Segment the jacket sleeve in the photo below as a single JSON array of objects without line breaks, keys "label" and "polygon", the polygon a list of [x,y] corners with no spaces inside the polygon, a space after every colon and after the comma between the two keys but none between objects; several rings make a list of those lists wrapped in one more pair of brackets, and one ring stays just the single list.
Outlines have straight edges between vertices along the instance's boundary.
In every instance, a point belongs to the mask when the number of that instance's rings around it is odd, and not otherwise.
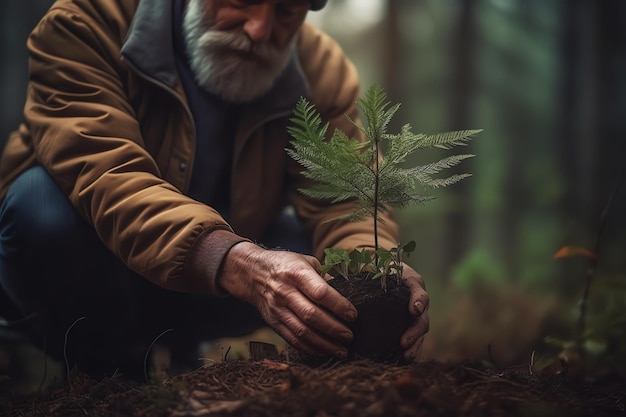
[{"label": "jacket sleeve", "polygon": [[[328,132],[332,132],[336,129],[342,130],[350,137],[363,140],[362,133],[349,122],[346,116],[358,121],[357,103],[360,92],[358,75],[354,66],[346,56],[339,45],[327,35],[309,25],[304,25],[299,44],[301,65],[311,87],[311,100],[325,122],[329,122]],[[344,220],[329,220],[352,211],[354,202],[344,202],[332,205],[327,202],[305,197],[297,189],[306,187],[311,184],[299,174],[302,170],[301,166],[292,161],[291,170],[292,177],[296,179],[290,195],[298,213],[304,220],[307,228],[313,231],[313,246],[315,256],[322,260],[324,247],[337,247],[350,250],[356,248],[374,248],[374,234],[373,219],[369,218],[359,222],[351,222]],[[379,246],[387,248],[397,247],[399,239],[397,226],[391,216],[391,210],[380,214],[384,222],[379,225]]]},{"label": "jacket sleeve", "polygon": [[[127,96],[125,81],[128,69],[121,63],[120,48],[126,31],[102,21],[102,17],[92,10],[75,10],[76,3],[65,2],[62,6],[52,8],[31,34],[28,41],[30,56],[30,81],[25,109],[25,121],[32,137],[37,162],[45,167],[83,217],[92,224],[102,241],[132,269],[160,286],[179,291],[217,293],[215,278],[221,259],[231,246],[244,239],[234,234],[222,217],[212,209],[185,196],[175,187],[163,179],[155,160],[146,149],[140,124]],[[196,255],[206,250],[212,255],[205,259]]]}]

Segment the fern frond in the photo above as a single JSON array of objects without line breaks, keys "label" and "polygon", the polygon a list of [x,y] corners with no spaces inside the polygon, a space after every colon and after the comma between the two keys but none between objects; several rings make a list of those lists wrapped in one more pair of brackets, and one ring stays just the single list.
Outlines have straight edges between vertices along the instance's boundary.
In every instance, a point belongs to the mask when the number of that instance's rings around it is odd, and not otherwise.
[{"label": "fern frond", "polygon": [[386,131],[391,120],[400,107],[400,104],[391,105],[387,94],[380,84],[375,84],[370,87],[362,98],[360,98],[357,104],[359,109],[364,116],[364,120],[366,121],[366,125],[363,131],[371,142],[378,142]]},{"label": "fern frond", "polygon": [[435,147],[443,149],[450,149],[455,146],[462,146],[467,144],[471,140],[473,136],[483,131],[480,129],[478,130],[469,130],[453,131],[433,134],[431,135],[426,135],[421,141],[424,147]]},{"label": "fern frond", "polygon": [[464,160],[476,156],[472,154],[459,154],[443,158],[436,162],[412,168],[409,170],[411,174],[419,178],[436,174],[446,169],[456,166]]},{"label": "fern frond", "polygon": [[397,134],[387,134],[383,135],[383,138],[388,144],[383,162],[380,168],[384,170],[387,165],[394,165],[404,162],[405,158],[420,148],[424,147],[422,139],[427,136],[424,134],[415,134],[411,132],[411,126],[408,123],[401,128],[401,132]]},{"label": "fern frond", "polygon": [[[392,207],[403,208],[413,204],[422,204],[435,198],[427,195],[422,195],[419,191],[417,187],[415,174],[413,170],[395,167],[388,170],[380,180],[380,199]],[[428,181],[433,181],[429,177]]]},{"label": "fern frond", "polygon": [[301,97],[297,103],[294,112],[294,117],[289,120],[294,124],[291,126],[287,127],[288,133],[297,141],[313,142],[318,141],[323,141],[328,129],[329,124],[327,123],[322,126],[321,116],[319,114],[315,109],[314,105],[308,102],[305,98]]},{"label": "fern frond", "polygon": [[448,186],[456,183],[464,179],[472,176],[472,174],[465,173],[463,174],[456,174],[446,178],[442,178],[432,179],[423,184],[431,188],[439,188]]},{"label": "fern frond", "polygon": [[293,147],[286,150],[289,155],[304,167],[303,175],[315,181],[316,185],[308,189],[299,190],[309,197],[324,199],[330,199],[333,203],[352,199],[369,202],[373,199],[372,178],[373,172],[369,166],[372,150],[365,147],[363,143],[351,139],[343,132],[336,130],[328,141],[323,140],[327,129],[327,125],[322,127],[319,115],[313,106],[304,99],[300,99],[294,112],[295,116],[292,120],[294,124],[289,130],[294,140],[290,143]]}]

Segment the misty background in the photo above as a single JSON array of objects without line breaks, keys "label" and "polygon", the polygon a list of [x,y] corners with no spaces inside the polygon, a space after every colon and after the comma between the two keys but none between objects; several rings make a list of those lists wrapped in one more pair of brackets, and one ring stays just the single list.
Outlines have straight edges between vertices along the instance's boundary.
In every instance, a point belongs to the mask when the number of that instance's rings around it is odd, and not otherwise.
[{"label": "misty background", "polygon": [[[471,178],[448,188],[433,191],[438,199],[423,206],[397,211],[404,241],[417,240],[417,249],[408,262],[424,275],[431,298],[431,332],[426,341],[425,358],[442,360],[487,359],[506,365],[527,362],[534,351],[547,354],[546,336],[572,339],[589,260],[581,257],[558,259],[553,257],[563,246],[582,246],[597,252],[598,268],[592,284],[589,325],[597,356],[623,359],[626,322],[626,189],[623,185],[626,147],[626,1],[615,0],[330,0],[324,11],[310,13],[309,20],[335,37],[358,67],[364,90],[374,82],[381,83],[393,102],[403,103],[391,126],[392,132],[409,122],[415,132],[431,133],[461,129],[485,129],[465,150],[478,156],[461,164],[458,171],[474,173]],[[0,2],[0,86],[0,146],[20,121],[27,79],[26,36],[53,1]],[[598,243],[602,214],[614,189],[618,188]],[[413,163],[429,162],[444,155],[435,152],[416,155]]]}]

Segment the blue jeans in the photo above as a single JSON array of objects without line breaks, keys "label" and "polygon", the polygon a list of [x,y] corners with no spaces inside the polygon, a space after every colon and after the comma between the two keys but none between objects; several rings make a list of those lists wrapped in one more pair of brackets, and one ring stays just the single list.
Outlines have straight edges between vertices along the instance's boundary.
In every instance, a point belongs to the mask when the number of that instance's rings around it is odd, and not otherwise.
[{"label": "blue jeans", "polygon": [[[42,167],[34,167],[22,174],[12,185],[0,206],[0,287],[25,315],[31,317],[24,329],[33,342],[45,350],[51,357],[60,360],[67,356],[69,361],[92,374],[109,374],[120,367],[130,373],[143,374],[143,356],[151,343],[163,330],[174,329],[158,341],[172,344],[173,354],[179,349],[182,354],[202,341],[227,336],[244,335],[263,325],[260,315],[252,306],[230,297],[215,297],[176,293],[160,288],[130,270],[104,246],[91,226],[79,216],[66,197]],[[263,244],[269,247],[279,247],[307,253],[308,240],[294,215],[279,217]]]}]

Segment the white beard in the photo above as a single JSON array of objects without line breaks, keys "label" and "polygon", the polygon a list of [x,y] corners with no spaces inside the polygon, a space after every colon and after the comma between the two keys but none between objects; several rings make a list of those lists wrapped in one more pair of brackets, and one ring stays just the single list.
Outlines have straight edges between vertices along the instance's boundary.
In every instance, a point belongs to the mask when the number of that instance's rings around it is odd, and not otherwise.
[{"label": "white beard", "polygon": [[248,102],[268,92],[285,67],[295,42],[291,42],[282,50],[268,43],[254,45],[245,33],[221,31],[210,29],[211,24],[205,20],[204,0],[189,0],[185,11],[183,24],[184,36],[191,69],[199,85],[207,91],[231,102]]}]

